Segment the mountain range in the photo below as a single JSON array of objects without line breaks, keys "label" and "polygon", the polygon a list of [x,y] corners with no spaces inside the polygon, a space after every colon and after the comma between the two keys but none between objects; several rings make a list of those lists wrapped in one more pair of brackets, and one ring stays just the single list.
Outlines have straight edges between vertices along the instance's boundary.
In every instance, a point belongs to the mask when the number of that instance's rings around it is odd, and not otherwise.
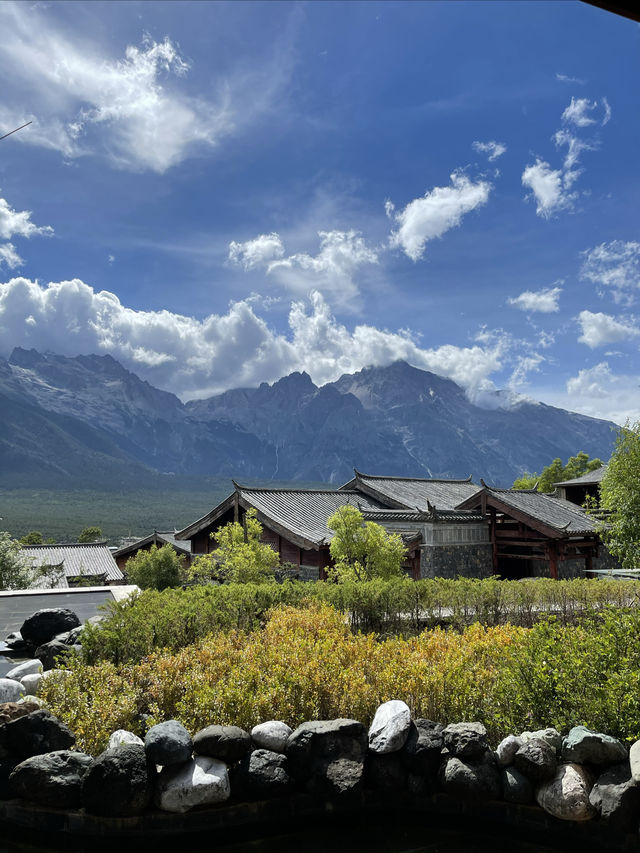
[{"label": "mountain range", "polygon": [[293,373],[270,385],[230,390],[207,399],[187,402],[140,379],[107,354],[69,357],[16,348],[7,361],[0,359],[0,485],[6,488],[24,486],[50,488],[127,488],[169,477],[231,476],[238,480],[259,479],[296,480],[341,483],[352,477],[354,467],[365,472],[422,477],[482,477],[493,485],[509,486],[523,471],[538,471],[556,457],[566,459],[580,450],[607,460],[614,446],[615,424],[526,400],[514,402],[498,391],[479,407],[454,382],[400,361],[383,368],[366,368],[318,388],[306,373]]}]

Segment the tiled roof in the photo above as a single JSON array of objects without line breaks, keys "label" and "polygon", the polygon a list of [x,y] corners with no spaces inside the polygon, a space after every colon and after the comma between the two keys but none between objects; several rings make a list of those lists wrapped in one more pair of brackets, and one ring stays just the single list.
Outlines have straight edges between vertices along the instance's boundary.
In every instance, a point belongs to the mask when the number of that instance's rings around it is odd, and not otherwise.
[{"label": "tiled roof", "polygon": [[330,542],[334,532],[327,527],[327,519],[341,507],[350,504],[362,511],[378,509],[382,507],[381,503],[357,491],[290,490],[286,489],[255,489],[238,486],[240,497],[245,503],[256,508],[259,514],[316,546]]},{"label": "tiled roof", "polygon": [[433,522],[476,523],[486,521],[481,513],[464,510],[448,510],[431,512],[415,510],[391,509],[381,509],[363,511],[364,518],[378,523],[391,522]]},{"label": "tiled roof", "polygon": [[413,510],[428,511],[430,504],[440,510],[452,510],[463,501],[480,491],[481,487],[467,480],[404,478],[366,475],[356,471],[355,479],[344,487],[351,486],[371,492],[381,501],[388,499],[391,503]]},{"label": "tiled roof", "polygon": [[600,483],[607,469],[607,465],[602,465],[601,467],[591,472],[588,472],[580,477],[565,481],[561,481],[553,484],[557,486],[571,486],[576,485],[578,486],[596,484]]},{"label": "tiled roof", "polygon": [[[592,534],[597,532],[598,523],[592,519],[577,505],[565,500],[532,490],[517,490],[501,489],[486,487],[485,492],[507,507],[529,516],[532,519],[556,531],[567,535]],[[465,505],[473,502],[465,500]]]},{"label": "tiled roof", "polygon": [[139,549],[151,543],[156,543],[160,545],[169,544],[178,550],[187,553],[191,553],[191,541],[183,539],[176,539],[175,531],[168,532],[162,531],[157,531],[147,536],[133,541],[129,541],[113,552],[114,557],[118,557]]},{"label": "tiled roof", "polygon": [[21,550],[21,554],[30,560],[32,565],[36,566],[61,564],[66,578],[87,577],[104,577],[106,581],[121,581],[123,576],[107,546],[101,543],[91,544],[82,544],[72,543],[56,545],[38,545],[24,546]]}]

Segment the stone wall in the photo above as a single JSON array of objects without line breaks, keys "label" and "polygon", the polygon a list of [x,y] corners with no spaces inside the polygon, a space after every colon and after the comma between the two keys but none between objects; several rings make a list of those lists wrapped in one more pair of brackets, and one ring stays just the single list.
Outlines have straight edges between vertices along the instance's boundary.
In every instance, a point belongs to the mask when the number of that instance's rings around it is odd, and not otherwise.
[{"label": "stone wall", "polygon": [[421,557],[420,572],[421,578],[432,578],[437,577],[452,578],[461,577],[482,578],[490,576],[493,572],[492,563],[492,548],[490,543],[481,543],[444,545],[424,545],[421,549]]}]

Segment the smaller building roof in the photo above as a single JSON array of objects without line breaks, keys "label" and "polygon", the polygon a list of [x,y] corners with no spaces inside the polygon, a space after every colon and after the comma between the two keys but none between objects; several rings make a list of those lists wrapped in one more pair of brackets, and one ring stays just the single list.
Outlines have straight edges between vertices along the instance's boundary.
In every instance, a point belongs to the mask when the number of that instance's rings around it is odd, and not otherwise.
[{"label": "smaller building roof", "polygon": [[482,505],[483,496],[488,503],[517,518],[519,516],[536,529],[541,529],[549,535],[558,538],[581,535],[592,535],[597,533],[598,523],[587,515],[578,505],[557,497],[532,490],[501,489],[485,486],[479,493],[461,503],[458,509],[472,509]]},{"label": "smaller building roof", "polygon": [[603,465],[594,471],[588,472],[577,478],[554,483],[555,486],[582,486],[595,485],[600,483],[607,469],[607,465]]},{"label": "smaller building roof", "polygon": [[93,578],[100,577],[110,582],[123,581],[123,575],[107,545],[103,543],[82,544],[78,543],[67,543],[67,544],[23,546],[20,553],[35,566],[60,566],[66,579],[72,578],[85,577]]},{"label": "smaller building roof", "polygon": [[166,531],[155,531],[147,536],[131,541],[130,541],[113,551],[113,557],[119,557],[124,556],[152,544],[159,544],[160,546],[168,544],[172,546],[175,550],[187,555],[191,554],[191,540],[176,539],[176,530],[170,532]]}]

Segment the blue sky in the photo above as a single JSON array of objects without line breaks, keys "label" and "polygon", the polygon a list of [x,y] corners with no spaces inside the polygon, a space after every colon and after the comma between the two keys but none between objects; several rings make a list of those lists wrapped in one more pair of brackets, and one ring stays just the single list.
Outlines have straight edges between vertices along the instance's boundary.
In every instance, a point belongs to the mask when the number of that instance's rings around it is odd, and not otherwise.
[{"label": "blue sky", "polygon": [[316,2],[0,3],[0,131],[32,120],[32,125],[0,142],[0,355],[17,345],[66,354],[109,353],[147,380],[188,400],[306,370],[318,385],[368,365],[385,365],[399,358],[458,381],[473,400],[488,405],[495,388],[619,422],[640,417],[640,358],[639,109],[640,27],[635,23],[579,2]]}]

